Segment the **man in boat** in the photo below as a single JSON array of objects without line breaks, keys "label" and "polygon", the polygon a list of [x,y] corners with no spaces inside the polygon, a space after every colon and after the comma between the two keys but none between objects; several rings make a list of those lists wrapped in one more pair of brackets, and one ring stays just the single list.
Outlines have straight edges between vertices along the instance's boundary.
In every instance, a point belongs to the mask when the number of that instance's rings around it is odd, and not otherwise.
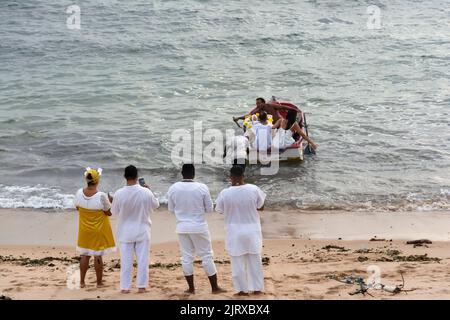
[{"label": "man in boat", "polygon": [[265,99],[260,97],[256,99],[256,106],[248,114],[238,117],[233,117],[233,121],[237,123],[240,120],[244,120],[246,116],[255,114],[264,111],[268,114],[272,115],[274,123],[281,118],[286,118],[287,113],[289,109],[293,109],[299,113],[299,119],[302,119],[302,112],[299,108],[292,104],[285,102],[281,102],[273,101],[270,103],[266,103]]}]

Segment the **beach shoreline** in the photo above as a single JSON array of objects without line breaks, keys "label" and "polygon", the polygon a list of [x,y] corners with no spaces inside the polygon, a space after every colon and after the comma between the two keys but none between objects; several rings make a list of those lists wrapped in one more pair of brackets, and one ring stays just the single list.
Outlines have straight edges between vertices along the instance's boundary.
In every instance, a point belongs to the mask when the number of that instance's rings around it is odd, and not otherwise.
[{"label": "beach shoreline", "polygon": [[[265,294],[260,297],[250,295],[249,299],[450,299],[450,241],[447,229],[450,224],[449,212],[367,213],[354,212],[332,213],[306,213],[293,210],[285,211],[268,211],[262,211],[262,224],[264,239],[263,255],[265,283]],[[212,238],[220,284],[228,290],[225,294],[213,295],[209,294],[209,285],[200,264],[195,264],[196,295],[187,296],[182,293],[185,283],[179,263],[180,259],[175,231],[175,218],[163,208],[153,213],[152,240],[150,259],[150,286],[148,292],[141,295],[133,292],[129,295],[119,294],[119,252],[105,256],[105,288],[96,288],[93,267],[88,272],[86,289],[70,289],[67,284],[68,272],[77,268],[77,254],[75,250],[78,217],[76,212],[45,212],[32,210],[10,209],[0,209],[0,293],[15,299],[236,299],[232,287],[229,258],[224,248],[223,216],[215,213],[207,216]],[[390,284],[401,284],[401,271],[404,275],[407,287],[415,291],[395,295],[379,290],[370,290],[374,297],[348,294],[358,288],[354,285],[341,283],[331,278],[357,275],[368,278],[367,269],[370,265],[379,267],[383,281]],[[416,246],[406,244],[406,240],[414,240],[421,238],[431,239],[432,244]],[[112,218],[113,228],[116,221]]]}]

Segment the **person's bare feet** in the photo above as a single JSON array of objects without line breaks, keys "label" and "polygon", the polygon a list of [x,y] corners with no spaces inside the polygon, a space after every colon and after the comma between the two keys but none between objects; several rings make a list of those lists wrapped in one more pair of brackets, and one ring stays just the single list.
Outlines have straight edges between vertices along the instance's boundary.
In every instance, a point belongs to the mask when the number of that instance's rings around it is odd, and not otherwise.
[{"label": "person's bare feet", "polygon": [[146,288],[139,288],[138,291],[138,293],[143,293],[147,292]]},{"label": "person's bare feet", "polygon": [[261,291],[255,291],[254,290],[253,295],[261,295],[264,293]]},{"label": "person's bare feet", "polygon": [[227,292],[226,290],[221,288],[222,287],[218,287],[212,290],[212,294],[218,294]]},{"label": "person's bare feet", "polygon": [[85,288],[86,284],[85,286],[85,283],[80,283],[80,288]]},{"label": "person's bare feet", "polygon": [[101,288],[105,287],[105,286],[104,282],[100,282],[98,283],[97,284],[97,288]]},{"label": "person's bare feet", "polygon": [[130,293],[130,290],[121,290],[122,295],[123,294],[127,294]]},{"label": "person's bare feet", "polygon": [[241,291],[240,292],[233,294],[236,296],[249,296],[249,293]]}]

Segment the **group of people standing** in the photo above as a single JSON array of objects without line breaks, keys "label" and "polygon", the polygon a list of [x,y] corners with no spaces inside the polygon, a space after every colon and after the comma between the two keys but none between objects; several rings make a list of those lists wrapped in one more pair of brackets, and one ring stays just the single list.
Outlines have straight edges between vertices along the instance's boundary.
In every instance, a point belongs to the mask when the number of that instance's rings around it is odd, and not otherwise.
[{"label": "group of people standing", "polygon": [[[80,287],[85,287],[85,278],[89,265],[90,256],[93,256],[98,288],[103,285],[103,255],[116,251],[116,246],[109,218],[112,214],[117,216],[116,238],[119,244],[120,256],[120,288],[123,293],[129,293],[132,286],[133,262],[136,256],[137,268],[136,286],[139,292],[145,292],[149,284],[149,261],[152,223],[150,215],[160,204],[148,185],[138,183],[138,169],[130,164],[124,171],[126,185],[115,192],[114,197],[98,190],[102,169],[95,170],[88,167],[85,173],[86,187],[76,191],[75,205],[79,213],[79,228],[77,250],[81,255],[80,266]],[[231,186],[221,191],[216,200],[215,210],[224,215],[226,237],[225,246],[230,258],[233,285],[238,295],[259,294],[264,290],[264,281],[261,257],[262,249],[262,237],[260,219],[258,210],[263,210],[266,194],[254,184],[246,184],[244,180],[244,169],[240,166],[233,166],[230,170],[230,178]],[[187,293],[195,294],[194,275],[194,259],[197,254],[201,259],[203,268],[210,282],[212,293],[220,293],[226,291],[218,285],[217,272],[214,259],[210,233],[204,214],[215,211],[208,187],[204,184],[195,181],[195,167],[191,164],[184,164],[181,171],[183,179],[170,187],[167,194],[169,211],[175,214],[182,268],[188,286]]]}]

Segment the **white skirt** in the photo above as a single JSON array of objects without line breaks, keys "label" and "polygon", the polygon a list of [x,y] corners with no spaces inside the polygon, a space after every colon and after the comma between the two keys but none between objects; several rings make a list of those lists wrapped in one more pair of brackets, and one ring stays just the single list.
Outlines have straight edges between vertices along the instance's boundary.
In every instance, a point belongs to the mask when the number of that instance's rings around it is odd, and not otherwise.
[{"label": "white skirt", "polygon": [[77,246],[76,249],[77,252],[81,254],[79,255],[94,256],[102,256],[106,254],[112,253],[117,251],[117,249],[116,247],[108,248],[103,250],[97,251],[89,249],[83,248],[81,248]]}]

